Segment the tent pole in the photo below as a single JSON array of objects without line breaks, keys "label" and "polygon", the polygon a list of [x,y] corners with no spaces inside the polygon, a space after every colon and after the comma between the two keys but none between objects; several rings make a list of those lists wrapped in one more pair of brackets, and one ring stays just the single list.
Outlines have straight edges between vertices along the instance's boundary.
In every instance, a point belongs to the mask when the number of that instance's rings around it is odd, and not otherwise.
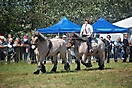
[{"label": "tent pole", "polygon": [[59,33],[58,31],[58,35],[59,37]]}]

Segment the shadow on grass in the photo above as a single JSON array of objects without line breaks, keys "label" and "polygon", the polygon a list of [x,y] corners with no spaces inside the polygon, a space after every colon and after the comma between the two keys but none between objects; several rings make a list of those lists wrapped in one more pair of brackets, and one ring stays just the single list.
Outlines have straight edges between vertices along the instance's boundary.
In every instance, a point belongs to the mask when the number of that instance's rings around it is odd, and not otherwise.
[{"label": "shadow on grass", "polygon": [[100,70],[111,70],[115,68],[105,68],[101,69],[97,68],[90,68],[86,69],[81,69],[85,71],[89,71]]},{"label": "shadow on grass", "polygon": [[[90,71],[101,70],[98,68],[90,68],[86,69],[82,69],[78,71],[74,70],[67,71],[63,71],[51,72],[46,72],[46,74],[53,74],[66,73],[72,73],[82,71]],[[111,70],[115,68],[103,68],[105,69],[101,69],[104,70]]]},{"label": "shadow on grass", "polygon": [[69,71],[62,71],[50,72],[46,72],[46,74],[52,74],[65,73],[71,73],[76,72],[78,71],[71,70]]}]

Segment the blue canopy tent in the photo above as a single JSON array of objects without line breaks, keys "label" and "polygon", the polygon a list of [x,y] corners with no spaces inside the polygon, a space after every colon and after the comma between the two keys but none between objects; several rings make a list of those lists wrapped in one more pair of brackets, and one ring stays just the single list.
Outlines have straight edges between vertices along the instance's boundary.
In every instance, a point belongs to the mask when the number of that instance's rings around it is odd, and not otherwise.
[{"label": "blue canopy tent", "polygon": [[124,33],[125,32],[126,33],[127,32],[128,34],[129,30],[128,28],[124,28],[116,26],[112,24],[103,18],[101,17],[98,21],[93,24],[92,24],[94,32],[95,33],[105,33],[103,34],[108,33],[106,34],[111,33]]},{"label": "blue canopy tent", "polygon": [[59,22],[52,26],[47,28],[38,28],[38,31],[42,33],[43,34],[50,34],[61,33],[74,32],[78,32],[76,33],[80,32],[81,26],[78,25],[70,21],[64,16]]}]

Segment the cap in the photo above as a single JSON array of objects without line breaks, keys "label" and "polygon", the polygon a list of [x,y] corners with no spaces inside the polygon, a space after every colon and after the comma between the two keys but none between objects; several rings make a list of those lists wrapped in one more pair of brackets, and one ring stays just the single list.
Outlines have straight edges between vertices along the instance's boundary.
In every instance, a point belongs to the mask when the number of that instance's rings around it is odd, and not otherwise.
[{"label": "cap", "polygon": [[63,37],[66,37],[66,35],[63,35]]},{"label": "cap", "polygon": [[57,38],[59,38],[59,36],[54,37]]}]

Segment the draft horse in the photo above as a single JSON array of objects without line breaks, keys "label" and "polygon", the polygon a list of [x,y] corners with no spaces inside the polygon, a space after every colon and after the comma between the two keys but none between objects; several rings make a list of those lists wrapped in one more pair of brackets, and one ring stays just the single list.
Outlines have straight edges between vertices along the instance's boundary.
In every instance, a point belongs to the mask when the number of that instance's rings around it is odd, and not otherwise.
[{"label": "draft horse", "polygon": [[32,35],[32,44],[36,46],[38,50],[38,56],[41,58],[38,58],[38,65],[37,70],[33,73],[35,74],[39,74],[40,71],[40,69],[42,73],[46,73],[46,70],[44,64],[42,63],[44,59],[45,58],[49,56],[53,56],[54,63],[54,67],[53,65],[51,72],[56,72],[57,66],[57,60],[56,56],[59,52],[60,53],[63,59],[64,63],[64,68],[66,71],[70,70],[70,66],[68,62],[67,63],[66,54],[66,42],[62,39],[58,39],[52,38],[54,39],[49,39],[41,34],[42,33],[36,32],[31,33]]},{"label": "draft horse", "polygon": [[85,39],[81,37],[76,33],[69,33],[69,37],[73,38],[72,39],[72,45],[74,45],[74,52],[76,56],[76,58],[77,68],[74,70],[80,70],[80,61],[81,59],[81,63],[87,67],[89,67],[90,64],[88,63],[86,63],[87,58],[93,56],[95,56],[99,61],[98,60],[99,69],[103,69],[104,67],[103,53],[105,49],[105,45],[103,41],[99,40],[98,39],[98,43],[97,46],[93,47],[93,53],[89,52],[88,48],[90,47],[87,45],[86,39]]}]

